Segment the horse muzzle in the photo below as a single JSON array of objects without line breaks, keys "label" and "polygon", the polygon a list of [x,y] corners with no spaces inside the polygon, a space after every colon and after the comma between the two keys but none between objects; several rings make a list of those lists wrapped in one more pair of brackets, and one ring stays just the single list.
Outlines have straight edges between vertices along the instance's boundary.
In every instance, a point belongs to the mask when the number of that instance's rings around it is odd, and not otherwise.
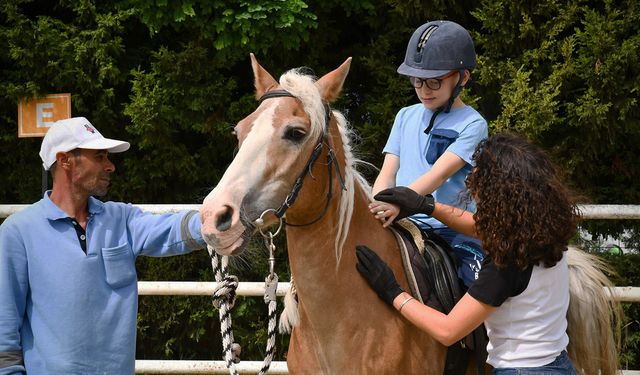
[{"label": "horse muzzle", "polygon": [[201,229],[204,240],[210,246],[220,255],[236,255],[242,252],[246,246],[245,233],[251,230],[241,222],[238,208],[228,204],[222,205],[208,204],[205,202],[201,209],[201,216],[202,224]]}]

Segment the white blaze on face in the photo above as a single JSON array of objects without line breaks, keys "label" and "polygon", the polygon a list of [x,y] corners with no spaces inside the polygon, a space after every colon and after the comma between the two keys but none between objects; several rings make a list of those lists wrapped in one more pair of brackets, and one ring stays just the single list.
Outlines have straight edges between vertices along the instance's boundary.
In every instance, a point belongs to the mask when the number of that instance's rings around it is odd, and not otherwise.
[{"label": "white blaze on face", "polygon": [[[237,154],[216,187],[212,190],[204,200],[201,209],[202,223],[202,232],[208,243],[217,249],[227,247],[236,247],[242,244],[237,242],[246,228],[240,221],[240,206],[247,192],[257,186],[264,189],[262,178],[267,164],[267,153],[274,130],[272,125],[274,113],[277,104],[274,100],[256,119],[239,149]],[[231,221],[224,225],[219,225],[224,215],[232,217],[226,219]]]}]

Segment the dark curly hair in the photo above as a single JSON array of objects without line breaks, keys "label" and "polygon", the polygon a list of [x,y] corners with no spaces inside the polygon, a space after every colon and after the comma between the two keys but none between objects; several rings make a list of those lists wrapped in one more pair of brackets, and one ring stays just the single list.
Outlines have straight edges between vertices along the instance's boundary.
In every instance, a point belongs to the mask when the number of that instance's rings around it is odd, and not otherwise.
[{"label": "dark curly hair", "polygon": [[469,194],[476,200],[477,210],[474,216],[476,229],[484,248],[497,266],[501,267],[512,262],[519,268],[525,270],[528,266],[542,263],[547,267],[553,266],[561,259],[570,238],[577,232],[578,210],[569,190],[562,182],[558,171],[548,156],[543,150],[516,134],[499,134],[488,138],[479,144],[473,156],[475,167],[468,176],[466,182]]}]

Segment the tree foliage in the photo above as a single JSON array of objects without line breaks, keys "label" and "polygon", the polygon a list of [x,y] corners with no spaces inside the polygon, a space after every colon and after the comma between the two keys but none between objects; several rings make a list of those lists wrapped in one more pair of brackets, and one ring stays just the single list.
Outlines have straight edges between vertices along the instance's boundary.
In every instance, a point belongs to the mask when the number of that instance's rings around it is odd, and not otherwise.
[{"label": "tree foliage", "polygon": [[[287,69],[306,65],[320,75],[333,69],[350,56],[354,58],[343,94],[335,107],[344,111],[361,137],[356,143],[361,158],[381,166],[381,152],[398,108],[416,102],[412,87],[396,73],[413,29],[430,19],[451,19],[469,28],[476,43],[478,62],[470,89],[463,93],[466,102],[473,103],[490,122],[490,132],[517,131],[549,150],[585,203],[640,203],[640,159],[637,155],[640,133],[639,87],[640,9],[635,0],[460,1],[328,0],[213,0],[80,0],[3,0],[0,4],[0,144],[0,172],[3,177],[0,203],[30,203],[40,198],[39,139],[17,139],[17,100],[58,92],[72,92],[72,115],[88,117],[106,136],[130,140],[132,149],[114,160],[118,169],[108,199],[142,203],[198,203],[217,182],[233,156],[235,141],[228,128],[255,109],[252,77],[248,56],[251,51],[276,78]],[[141,297],[138,358],[220,358],[217,316],[206,298],[171,298]],[[213,280],[208,258],[202,253],[171,259],[140,259],[138,270],[142,280]],[[248,359],[261,357],[265,320],[259,301],[243,298],[234,312],[236,321],[250,321],[237,328]],[[246,256],[237,269],[242,281],[263,281],[266,267],[259,240],[252,256]],[[593,221],[583,224],[594,233],[618,236],[626,230],[632,244],[638,245],[638,223]],[[639,341],[636,333],[629,336],[624,359],[629,368],[640,370]],[[638,258],[624,256],[616,261],[619,268],[637,269]],[[628,308],[630,330],[637,332],[638,310],[637,304]],[[286,279],[286,252],[278,254],[281,279]],[[628,278],[619,281],[638,286],[636,279]],[[368,170],[371,179],[377,172]]]},{"label": "tree foliage", "polygon": [[636,1],[612,1],[596,2],[574,1],[511,2],[508,6],[501,2],[486,1],[472,13],[483,23],[476,38],[483,52],[479,70],[479,82],[494,95],[498,103],[481,101],[482,107],[495,118],[491,125],[493,131],[510,130],[522,133],[538,142],[553,153],[557,161],[564,166],[571,180],[594,203],[636,203],[640,201],[640,190],[636,189],[640,171],[637,145],[640,140],[640,113],[638,109],[638,77],[640,69],[635,62],[640,52],[640,25],[629,20],[640,18],[640,10]]}]

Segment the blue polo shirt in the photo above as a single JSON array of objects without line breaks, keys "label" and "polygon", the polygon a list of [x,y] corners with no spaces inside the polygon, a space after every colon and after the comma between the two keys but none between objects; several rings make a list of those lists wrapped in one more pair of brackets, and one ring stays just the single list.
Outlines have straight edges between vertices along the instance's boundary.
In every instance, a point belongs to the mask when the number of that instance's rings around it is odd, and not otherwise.
[{"label": "blue polo shirt", "polygon": [[[82,248],[71,218],[50,200],[48,191],[42,200],[11,216],[0,227],[0,374],[20,374],[25,371],[30,374],[134,374],[135,361],[136,323],[138,294],[135,260],[138,255],[161,257],[188,253],[205,245],[200,230],[199,214],[187,211],[175,214],[156,215],[144,212],[129,204],[101,201],[89,197],[88,206],[89,216],[86,228],[86,254]],[[24,364],[19,362],[22,354]]]},{"label": "blue polo shirt", "polygon": [[[432,116],[433,112],[420,103],[401,109],[397,114],[389,138],[383,150],[384,153],[390,153],[400,158],[400,165],[396,175],[396,186],[408,186],[425,173],[430,170],[437,159],[446,151],[452,152],[465,161],[465,166],[456,172],[433,193],[434,199],[438,202],[462,208],[474,212],[476,205],[472,202],[468,205],[460,200],[460,192],[465,189],[464,181],[473,166],[472,156],[477,145],[488,136],[488,128],[486,120],[474,109],[469,106],[465,106],[453,109],[448,113],[441,113],[437,116],[432,129],[428,135],[424,133]],[[445,227],[440,221],[422,214],[411,216],[434,228]]]}]

